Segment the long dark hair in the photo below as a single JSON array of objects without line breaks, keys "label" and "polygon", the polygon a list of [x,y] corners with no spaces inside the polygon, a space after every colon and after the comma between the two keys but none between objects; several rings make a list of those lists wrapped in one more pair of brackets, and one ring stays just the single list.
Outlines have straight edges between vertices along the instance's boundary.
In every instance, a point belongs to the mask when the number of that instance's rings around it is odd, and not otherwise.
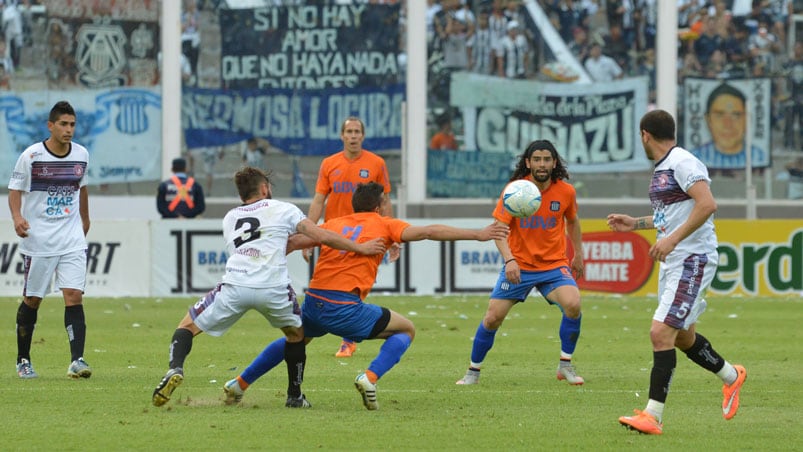
[{"label": "long dark hair", "polygon": [[556,161],[556,165],[551,174],[551,179],[553,182],[559,180],[568,180],[570,177],[565,163],[558,153],[553,144],[547,140],[535,140],[529,144],[523,153],[519,156],[519,160],[509,180],[510,181],[521,179],[531,174],[531,170],[527,167],[526,163],[530,158],[535,150],[549,150],[552,155],[552,158]]}]

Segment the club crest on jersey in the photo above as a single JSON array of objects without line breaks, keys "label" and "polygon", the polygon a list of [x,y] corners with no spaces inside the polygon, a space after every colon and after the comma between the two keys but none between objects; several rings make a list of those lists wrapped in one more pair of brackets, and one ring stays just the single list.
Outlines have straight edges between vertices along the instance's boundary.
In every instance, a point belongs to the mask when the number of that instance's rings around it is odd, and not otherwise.
[{"label": "club crest on jersey", "polygon": [[560,201],[551,201],[550,204],[549,210],[555,212],[561,211],[560,210]]},{"label": "club crest on jersey", "polygon": [[359,172],[359,177],[364,178],[368,178],[369,176],[369,170],[367,169],[361,169]]},{"label": "club crest on jersey", "polygon": [[76,177],[82,177],[84,170],[83,166],[79,164],[75,164],[73,168],[73,172]]}]

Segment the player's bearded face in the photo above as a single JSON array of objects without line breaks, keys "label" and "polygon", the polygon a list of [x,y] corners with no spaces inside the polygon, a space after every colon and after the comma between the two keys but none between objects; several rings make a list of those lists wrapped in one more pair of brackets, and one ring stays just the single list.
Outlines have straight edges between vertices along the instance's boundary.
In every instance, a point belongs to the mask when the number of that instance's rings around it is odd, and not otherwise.
[{"label": "player's bearded face", "polygon": [[535,181],[542,183],[551,179],[551,174],[555,164],[555,163],[549,150],[535,150],[527,162],[527,166],[530,168],[531,174]]}]

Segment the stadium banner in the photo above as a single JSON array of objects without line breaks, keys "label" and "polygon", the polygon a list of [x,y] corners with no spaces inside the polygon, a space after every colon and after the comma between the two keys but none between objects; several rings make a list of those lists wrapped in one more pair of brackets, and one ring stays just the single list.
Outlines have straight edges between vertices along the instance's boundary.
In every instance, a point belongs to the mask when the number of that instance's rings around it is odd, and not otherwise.
[{"label": "stadium banner", "polygon": [[184,88],[182,98],[182,123],[186,144],[189,149],[238,143],[255,136],[268,140],[273,148],[298,156],[329,155],[343,148],[339,129],[348,116],[356,116],[362,119],[366,126],[364,147],[375,150],[401,149],[401,109],[405,93],[404,85],[396,84],[380,87],[319,89],[315,90],[268,89],[218,89]]},{"label": "stadium banner", "polygon": [[717,80],[693,78],[686,78],[683,83],[684,116],[683,121],[684,140],[681,144],[699,158],[711,169],[744,169],[747,165],[747,156],[745,150],[749,138],[751,153],[751,166],[755,168],[765,168],[771,166],[771,130],[772,126],[771,107],[771,79],[767,78]]},{"label": "stadium banner", "polygon": [[[219,282],[225,270],[226,250],[222,237],[221,220],[199,219],[191,221],[168,220],[94,221],[89,236],[89,257],[86,296],[110,297],[123,296],[197,297],[207,292]],[[803,227],[795,220],[717,220],[720,265],[709,292],[716,295],[739,296],[801,296],[803,292]],[[425,295],[459,293],[489,294],[503,267],[503,261],[493,242],[460,241],[452,242],[421,241],[403,244],[402,259],[391,264],[386,260],[381,266],[372,294],[418,294]],[[583,252],[586,275],[577,282],[584,293],[648,296],[655,296],[658,283],[658,265],[648,257],[648,250],[655,240],[655,231],[638,231],[631,233],[616,233],[609,231],[604,220],[581,220],[583,232]],[[23,283],[22,260],[11,220],[3,219],[0,223],[0,296],[20,297]],[[310,266],[297,251],[286,256],[293,286],[300,295],[309,283]],[[483,228],[491,219],[454,219],[439,222],[457,227]],[[431,224],[426,218],[408,221],[415,225]],[[748,237],[744,235],[745,230],[755,231]]]},{"label": "stadium banner", "polygon": [[[718,295],[751,296],[803,296],[803,227],[798,220],[745,220],[719,219],[715,222],[718,241],[719,267],[708,293]],[[586,276],[579,281],[581,289],[595,292],[655,296],[658,285],[658,265],[647,256],[649,246],[655,243],[656,231],[642,230],[631,233],[614,233],[609,231],[605,220],[581,220],[584,241],[583,248]],[[648,243],[639,244],[641,239],[631,238],[635,235],[639,236]]]},{"label": "stadium banner", "polygon": [[184,88],[182,111],[185,140],[189,148],[233,144],[254,136],[265,138],[276,148],[293,155],[327,155],[341,149],[340,125],[348,116],[359,116],[366,125],[366,147],[377,150],[401,148],[401,108],[405,93],[404,78],[400,64],[399,15],[400,5],[358,4],[341,5],[328,1],[310,5],[269,6],[258,8],[218,9],[220,28],[228,31],[221,36],[221,71],[223,90]]},{"label": "stadium banner", "polygon": [[[90,231],[88,235],[86,297],[120,297],[149,296],[152,269],[148,264],[151,260],[151,247],[143,246],[150,234],[150,227],[147,221],[129,221],[99,220],[92,222]],[[24,275],[21,255],[18,250],[19,240],[14,231],[13,222],[3,218],[0,222],[0,296],[19,297],[23,294]],[[49,296],[62,297],[53,286],[53,291]]]},{"label": "stadium banner", "polygon": [[159,180],[161,176],[162,98],[159,89],[125,88],[115,88],[106,90],[58,91],[30,91],[0,95],[0,180],[8,181],[19,156],[29,145],[49,138],[47,123],[50,110],[57,101],[67,99],[76,111],[76,126],[74,141],[86,147],[89,152],[88,183],[94,185],[100,184]]},{"label": "stadium banner", "polygon": [[639,120],[646,113],[648,78],[640,77],[604,83],[584,84],[545,83],[537,81],[512,80],[461,72],[453,73],[450,88],[452,104],[462,110],[466,150],[497,153],[498,167],[508,168],[532,140],[540,139],[550,140],[555,146],[573,173],[627,172],[640,171],[652,168],[641,146],[639,136]]}]

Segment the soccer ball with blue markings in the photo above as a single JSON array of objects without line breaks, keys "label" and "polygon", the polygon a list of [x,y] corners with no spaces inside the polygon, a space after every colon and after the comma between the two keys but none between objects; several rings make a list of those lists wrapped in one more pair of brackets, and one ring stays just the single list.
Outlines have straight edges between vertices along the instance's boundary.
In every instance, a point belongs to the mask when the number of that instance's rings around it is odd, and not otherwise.
[{"label": "soccer ball with blue markings", "polygon": [[541,195],[540,191],[536,185],[528,180],[523,179],[510,182],[505,188],[502,195],[502,202],[505,209],[512,215],[519,218],[531,216],[537,211],[541,204]]}]

